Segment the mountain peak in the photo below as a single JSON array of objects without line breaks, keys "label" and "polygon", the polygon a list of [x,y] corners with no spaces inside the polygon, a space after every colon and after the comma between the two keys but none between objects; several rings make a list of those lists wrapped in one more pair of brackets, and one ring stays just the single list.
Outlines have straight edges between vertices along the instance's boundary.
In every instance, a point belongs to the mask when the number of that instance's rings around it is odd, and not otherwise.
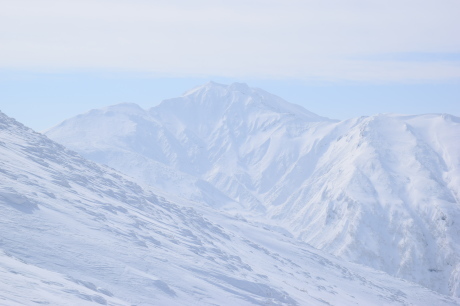
[{"label": "mountain peak", "polygon": [[201,93],[209,91],[218,90],[225,90],[227,86],[227,85],[222,84],[214,82],[215,81],[210,81],[206,83],[195,87],[187,91],[182,94],[183,97]]},{"label": "mountain peak", "polygon": [[[247,112],[248,106],[255,107],[260,110],[265,109],[277,113],[292,114],[303,118],[309,121],[321,121],[325,120],[329,121],[330,119],[319,116],[305,109],[301,106],[290,103],[275,95],[261,89],[251,87],[245,83],[234,82],[229,85],[222,84],[211,81],[200,86],[194,88],[184,93],[182,97],[165,100],[158,106],[161,108],[171,108],[177,114],[178,108],[183,109],[189,108],[185,113],[196,112],[200,109],[209,115],[213,115],[220,116],[231,105]],[[158,107],[154,107],[150,111],[155,112]]]},{"label": "mountain peak", "polygon": [[200,94],[210,92],[215,92],[223,94],[228,94],[226,93],[234,92],[249,93],[251,90],[254,91],[254,89],[249,87],[246,83],[235,82],[229,85],[217,83],[213,81],[210,81],[202,85],[196,87],[184,93],[183,96],[188,96],[196,94]]},{"label": "mountain peak", "polygon": [[236,82],[231,84],[227,87],[229,91],[233,91],[246,92],[250,91],[250,87],[245,83],[240,83]]}]

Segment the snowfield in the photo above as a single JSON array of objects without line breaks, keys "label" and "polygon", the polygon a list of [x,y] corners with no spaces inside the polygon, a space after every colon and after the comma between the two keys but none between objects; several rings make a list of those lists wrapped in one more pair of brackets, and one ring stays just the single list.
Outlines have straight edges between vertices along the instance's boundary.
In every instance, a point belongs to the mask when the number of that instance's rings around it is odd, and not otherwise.
[{"label": "snowfield", "polygon": [[282,230],[247,220],[240,215],[233,216],[196,203],[196,209],[188,206],[192,202],[174,203],[135,183],[111,169],[86,160],[69,150],[0,113],[0,205],[2,213],[0,219],[0,305],[50,304],[55,305],[263,305],[367,305],[372,304],[417,305],[457,305],[459,300],[433,292],[423,287],[366,267],[344,261],[301,242]]},{"label": "snowfield", "polygon": [[0,305],[329,305],[460,305],[460,202],[460,118],[448,115],[405,116],[388,114],[338,121],[318,116],[268,93],[242,84],[223,85],[208,83],[146,111],[134,104],[121,104],[89,112],[65,121],[42,136],[0,112],[0,301]]},{"label": "snowfield", "polygon": [[239,214],[252,222],[267,224],[330,254],[383,271],[391,275],[414,282],[443,294],[458,297],[460,291],[460,118],[444,114],[434,114],[411,116],[384,114],[339,121],[321,117],[259,89],[251,88],[244,84],[223,85],[210,82],[194,89],[177,98],[164,101],[158,106],[145,110],[134,104],[121,104],[89,112],[67,120],[46,132],[48,137],[94,161],[108,165],[146,184],[160,188],[162,192],[193,201],[195,206],[206,205],[231,215]]}]

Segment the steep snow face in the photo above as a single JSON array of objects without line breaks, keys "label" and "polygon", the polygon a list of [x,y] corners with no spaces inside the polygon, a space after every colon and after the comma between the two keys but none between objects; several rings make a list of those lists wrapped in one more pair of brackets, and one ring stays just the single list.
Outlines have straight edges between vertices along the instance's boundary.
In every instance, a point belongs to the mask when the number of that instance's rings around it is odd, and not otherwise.
[{"label": "steep snow face", "polygon": [[459,175],[460,148],[456,140],[460,134],[459,119],[451,116],[432,115],[420,116],[400,116],[381,115],[343,123],[349,126],[347,132],[331,143],[318,162],[314,172],[290,198],[286,205],[276,211],[281,217],[288,216],[295,231],[303,240],[336,255],[377,268],[447,294],[459,295],[460,243],[460,224],[455,220],[460,220],[460,210],[457,184]]},{"label": "steep snow face", "polygon": [[201,211],[173,203],[130,181],[113,170],[88,161],[59,145],[21,125],[0,113],[0,266],[0,300],[7,305],[36,303],[61,305],[66,304],[88,305],[95,304],[118,305],[146,304],[165,305],[266,305],[381,304],[456,305],[458,300],[441,295],[422,287],[361,266],[345,262],[312,248],[279,229],[224,215],[208,207]]},{"label": "steep snow face", "polygon": [[[394,115],[380,115],[337,122],[311,113],[264,91],[241,84],[224,85],[209,83],[185,93],[182,97],[165,101],[140,115],[120,110],[120,105],[73,118],[48,131],[47,135],[92,159],[109,165],[149,184],[161,186],[166,190],[217,207],[236,207],[240,213],[282,226],[309,244],[344,258],[380,269],[393,275],[417,282],[445,294],[460,296],[459,224],[455,222],[460,216],[459,188],[460,184],[460,131],[459,118],[447,115],[402,116]],[[108,110],[116,115],[106,116]]]}]

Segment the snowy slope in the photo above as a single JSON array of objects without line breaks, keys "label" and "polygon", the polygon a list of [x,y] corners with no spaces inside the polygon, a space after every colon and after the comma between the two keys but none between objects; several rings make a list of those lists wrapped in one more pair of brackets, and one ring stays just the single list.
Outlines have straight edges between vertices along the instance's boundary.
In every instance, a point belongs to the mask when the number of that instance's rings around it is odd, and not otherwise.
[{"label": "snowy slope", "polygon": [[241,217],[233,218],[209,208],[199,210],[173,203],[130,181],[113,170],[88,161],[0,113],[0,265],[0,303],[6,305],[42,304],[170,305],[321,305],[325,304],[342,305],[392,304],[397,305],[456,305],[459,301],[439,294],[420,286],[359,265],[348,263],[313,248],[276,229],[250,222]]},{"label": "snowy slope", "polygon": [[108,165],[146,183],[211,206],[238,212],[251,219],[284,227],[296,237],[334,255],[379,269],[396,276],[414,281],[444,294],[460,296],[460,224],[455,220],[460,220],[460,118],[448,115],[406,116],[387,114],[352,119],[340,122],[318,116],[259,89],[250,88],[244,84],[221,85],[211,82],[190,91],[178,98],[163,101],[159,106],[144,110],[134,104],[122,104],[90,112],[65,121],[46,133],[51,138],[79,152],[88,158]]},{"label": "snowy slope", "polygon": [[[268,189],[271,182],[261,182],[262,186],[255,191],[246,177],[247,168],[252,166],[266,154],[263,150],[269,149],[272,133],[286,132],[295,137],[299,130],[305,130],[312,126],[319,126],[331,120],[318,116],[259,89],[253,89],[238,83],[226,86],[211,82],[186,93],[182,97],[164,101],[160,105],[149,110],[143,110],[137,104],[127,103],[88,112],[66,121],[45,133],[47,136],[60,142],[90,159],[110,166],[154,186],[158,186],[175,193],[179,192],[185,197],[210,202],[214,205],[222,205],[236,200],[239,204],[262,210],[266,210],[266,204],[261,205],[257,196],[259,189]],[[263,180],[269,180],[273,169],[261,169],[266,171]],[[218,195],[218,201],[213,200]]]},{"label": "snowy slope", "polygon": [[290,203],[280,208],[277,213],[288,217],[295,232],[305,241],[336,255],[359,262],[418,283],[446,294],[460,295],[460,228],[459,173],[460,151],[458,140],[460,135],[460,119],[450,116],[435,115],[415,116],[381,115],[344,123],[352,125],[337,140],[332,142],[319,160],[314,171],[302,187],[289,197]]}]

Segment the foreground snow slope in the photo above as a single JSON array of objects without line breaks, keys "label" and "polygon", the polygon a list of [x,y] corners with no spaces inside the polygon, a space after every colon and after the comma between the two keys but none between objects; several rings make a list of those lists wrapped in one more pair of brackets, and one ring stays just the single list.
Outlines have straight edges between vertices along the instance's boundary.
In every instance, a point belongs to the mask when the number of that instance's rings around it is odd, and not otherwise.
[{"label": "foreground snow slope", "polygon": [[0,113],[0,249],[0,304],[17,305],[36,303],[46,304],[171,305],[241,305],[260,304],[283,305],[364,305],[375,304],[456,305],[458,301],[420,286],[359,265],[346,262],[308,246],[276,228],[257,224],[238,217],[223,215],[208,207],[191,208],[173,203],[130,181],[113,170],[88,161]]},{"label": "foreground snow slope", "polygon": [[49,137],[79,152],[88,158],[108,165],[149,184],[211,206],[237,210],[248,218],[255,215],[286,228],[297,237],[310,244],[340,257],[370,266],[418,283],[445,294],[460,296],[460,141],[460,118],[448,115],[426,115],[416,116],[382,115],[357,118],[339,122],[318,116],[259,89],[250,88],[244,84],[224,85],[209,83],[186,93],[181,97],[162,102],[159,106],[145,110],[134,104],[122,104],[90,112],[65,121],[46,133]]}]

